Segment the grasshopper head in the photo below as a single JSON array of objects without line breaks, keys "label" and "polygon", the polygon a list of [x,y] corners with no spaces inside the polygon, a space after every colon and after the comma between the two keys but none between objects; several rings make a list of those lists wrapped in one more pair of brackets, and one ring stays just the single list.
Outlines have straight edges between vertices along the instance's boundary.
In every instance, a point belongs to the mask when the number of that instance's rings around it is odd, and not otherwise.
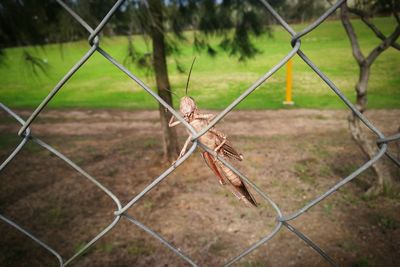
[{"label": "grasshopper head", "polygon": [[181,98],[180,107],[180,111],[183,115],[186,120],[190,120],[194,114],[197,110],[197,107],[195,102],[194,99],[188,96],[185,96]]}]

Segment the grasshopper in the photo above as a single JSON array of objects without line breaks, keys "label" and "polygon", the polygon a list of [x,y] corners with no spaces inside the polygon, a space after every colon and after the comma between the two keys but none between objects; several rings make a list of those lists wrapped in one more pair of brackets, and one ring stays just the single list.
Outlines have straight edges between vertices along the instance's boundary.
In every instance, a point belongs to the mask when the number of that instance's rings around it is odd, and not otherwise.
[{"label": "grasshopper", "polygon": [[[247,188],[244,182],[230,169],[219,160],[207,151],[202,152],[202,156],[207,165],[218,178],[220,184],[225,186],[228,182],[228,187],[235,196],[249,205],[257,206],[257,203]],[[214,117],[212,114],[202,114],[198,109],[195,100],[187,94],[190,77],[194,63],[196,58],[194,58],[189,73],[186,85],[186,95],[181,98],[180,105],[180,111],[186,121],[198,132],[208,125]],[[212,127],[212,128],[199,138],[199,141],[211,149],[221,157],[227,160],[230,159],[234,159],[239,161],[243,161],[243,156],[235,150],[225,134]],[[188,131],[189,135],[177,159],[181,158],[185,153],[192,137],[191,133]],[[175,121],[173,115],[169,122],[169,127],[174,127],[180,124],[180,121]]]}]

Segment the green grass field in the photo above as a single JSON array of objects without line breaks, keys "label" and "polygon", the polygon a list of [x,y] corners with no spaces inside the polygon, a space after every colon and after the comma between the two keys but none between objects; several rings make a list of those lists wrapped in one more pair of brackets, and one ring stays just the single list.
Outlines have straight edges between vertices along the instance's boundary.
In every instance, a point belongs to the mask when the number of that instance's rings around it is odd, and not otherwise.
[{"label": "green grass field", "polygon": [[[258,48],[264,52],[247,62],[241,62],[221,51],[213,58],[204,53],[199,54],[194,51],[190,41],[183,42],[178,60],[188,69],[194,56],[198,57],[192,74],[190,93],[198,102],[199,108],[214,109],[221,109],[227,106],[256,80],[282,59],[291,50],[289,34],[279,26],[274,26],[272,38],[264,36],[255,40]],[[111,108],[152,109],[157,107],[156,101],[142,89],[98,53],[95,53],[81,69],[71,78],[50,103],[48,107],[57,108],[75,107],[84,108]],[[21,48],[5,49],[7,59],[0,67],[0,101],[12,108],[35,108],[47,94],[88,49],[87,41],[64,44],[62,49],[57,45],[49,45],[43,48],[27,48],[48,63],[48,74],[35,76],[23,62]],[[310,34],[302,39],[302,50],[350,99],[354,100],[354,88],[358,75],[358,68],[351,54],[349,42],[340,21],[327,21]],[[369,108],[400,108],[400,53],[391,47],[379,57],[372,67],[369,89]],[[297,55],[294,59],[293,94],[296,108],[345,108],[342,103],[329,88]],[[285,91],[285,70],[281,69],[237,107],[241,109],[256,109],[283,108],[282,103]],[[103,38],[101,47],[122,63],[127,51],[126,37]],[[380,42],[360,21],[355,19],[354,23],[364,54]],[[177,94],[182,95],[187,75],[177,72],[174,59],[170,58],[168,62],[172,87]],[[385,34],[389,34],[396,24],[391,18],[376,18],[375,21]],[[155,90],[154,79],[143,70],[131,65],[129,69]],[[141,38],[135,37],[136,46],[145,52],[145,46]],[[296,25],[294,29],[299,30],[307,25]],[[217,44],[218,40],[214,38],[213,43]],[[187,33],[189,41],[191,35]]]}]

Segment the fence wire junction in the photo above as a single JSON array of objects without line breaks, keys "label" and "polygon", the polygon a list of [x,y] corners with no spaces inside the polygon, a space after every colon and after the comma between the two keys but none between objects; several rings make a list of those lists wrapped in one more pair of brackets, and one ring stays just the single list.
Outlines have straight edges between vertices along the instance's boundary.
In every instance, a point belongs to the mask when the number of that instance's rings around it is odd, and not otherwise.
[{"label": "fence wire junction", "polygon": [[[22,139],[20,143],[4,161],[0,166],[0,172],[15,158],[28,141],[34,142],[59,158],[98,187],[115,203],[116,209],[113,221],[77,252],[66,260],[56,251],[37,237],[8,218],[0,214],[0,219],[13,227],[27,236],[57,258],[60,266],[67,266],[115,227],[122,218],[132,223],[156,239],[192,266],[198,266],[191,258],[184,254],[181,250],[170,243],[159,234],[146,226],[128,214],[127,210],[161,182],[178,167],[199,147],[210,153],[239,176],[249,185],[275,210],[277,217],[276,225],[270,233],[225,263],[224,266],[230,266],[273,238],[279,232],[281,228],[285,227],[301,239],[333,266],[339,266],[325,251],[300,231],[288,223],[301,215],[362,173],[386,154],[399,168],[400,161],[388,152],[388,143],[400,140],[400,134],[387,137],[368,120],[343,94],[339,89],[301,50],[301,38],[315,29],[330,15],[338,9],[346,0],[339,0],[315,21],[300,32],[295,32],[291,27],[272,7],[266,0],[259,0],[277,21],[292,37],[291,44],[292,48],[290,52],[213,119],[208,126],[197,133],[184,119],[181,115],[177,112],[137,77],[100,47],[99,34],[119,7],[125,0],[118,0],[94,30],[80,16],[61,0],[56,0],[70,15],[86,29],[89,34],[88,40],[90,47],[86,53],[67,73],[43,100],[26,121],[25,121],[10,109],[4,105],[0,103],[1,108],[22,125],[18,133]],[[378,137],[377,144],[379,149],[373,158],[366,162],[352,173],[297,211],[288,215],[284,215],[279,207],[272,199],[247,177],[205,145],[200,142],[199,138],[214,126],[235,107],[283,66],[296,54],[321,78],[360,120]],[[94,177],[81,168],[75,163],[60,152],[41,140],[33,136],[29,127],[46,106],[63,86],[74,74],[95,52],[99,53],[140,86],[179,120],[192,134],[192,144],[185,155],[156,178],[142,191],[131,199],[127,204],[123,205],[117,197]],[[147,0],[142,2],[147,5]]]}]

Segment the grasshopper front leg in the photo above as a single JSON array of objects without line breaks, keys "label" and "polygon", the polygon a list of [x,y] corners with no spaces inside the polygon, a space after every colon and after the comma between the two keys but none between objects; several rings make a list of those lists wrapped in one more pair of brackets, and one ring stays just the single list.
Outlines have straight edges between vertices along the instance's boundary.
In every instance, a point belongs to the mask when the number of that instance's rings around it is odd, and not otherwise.
[{"label": "grasshopper front leg", "polygon": [[207,120],[209,123],[214,117],[214,115],[212,114],[195,114],[194,117],[194,119],[200,119]]},{"label": "grasshopper front leg", "polygon": [[189,135],[189,136],[185,142],[185,143],[178,157],[172,164],[175,164],[176,160],[177,161],[185,154],[190,141],[191,141],[192,135]]},{"label": "grasshopper front leg", "polygon": [[180,124],[182,122],[178,121],[174,121],[174,117],[175,119],[174,115],[172,115],[168,125],[170,127],[174,127]]},{"label": "grasshopper front leg", "polygon": [[218,152],[221,148],[227,141],[227,136],[223,133],[219,131],[214,128],[211,128],[209,131],[214,134],[218,137],[222,139],[222,142],[213,150],[216,152]]},{"label": "grasshopper front leg", "polygon": [[220,142],[222,143],[218,145],[214,150],[216,152],[218,152],[221,148],[226,142],[227,141],[225,137],[222,142]]}]

